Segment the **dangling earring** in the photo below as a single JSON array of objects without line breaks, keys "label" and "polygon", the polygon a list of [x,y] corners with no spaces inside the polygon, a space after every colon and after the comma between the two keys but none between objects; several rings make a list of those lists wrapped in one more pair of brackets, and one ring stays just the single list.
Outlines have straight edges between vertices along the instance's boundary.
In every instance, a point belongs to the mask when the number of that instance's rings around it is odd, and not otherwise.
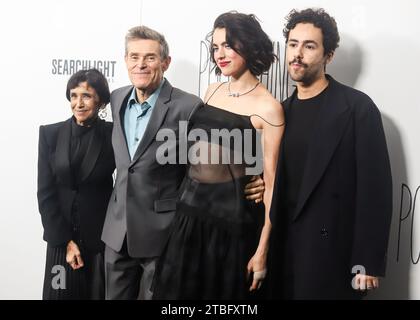
[{"label": "dangling earring", "polygon": [[106,119],[107,115],[106,108],[105,106],[101,106],[99,110],[98,115],[100,119]]}]

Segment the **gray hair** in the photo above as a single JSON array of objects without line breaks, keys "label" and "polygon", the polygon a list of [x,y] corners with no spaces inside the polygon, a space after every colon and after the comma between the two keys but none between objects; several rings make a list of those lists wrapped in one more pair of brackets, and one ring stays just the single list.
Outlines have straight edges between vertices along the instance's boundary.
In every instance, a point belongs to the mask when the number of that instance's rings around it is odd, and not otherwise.
[{"label": "gray hair", "polygon": [[125,54],[128,55],[128,42],[134,40],[144,39],[149,40],[153,40],[157,41],[160,45],[160,53],[161,59],[165,59],[169,57],[169,47],[166,41],[164,36],[158,32],[152,29],[145,26],[137,26],[130,29],[127,34],[125,38]]}]

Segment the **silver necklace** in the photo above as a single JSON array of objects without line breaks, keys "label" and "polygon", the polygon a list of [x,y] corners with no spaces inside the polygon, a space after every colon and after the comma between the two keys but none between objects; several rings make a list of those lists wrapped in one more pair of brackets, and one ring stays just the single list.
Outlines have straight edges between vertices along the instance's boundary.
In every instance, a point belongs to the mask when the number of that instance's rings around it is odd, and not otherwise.
[{"label": "silver necklace", "polygon": [[249,90],[243,93],[235,92],[237,93],[232,93],[230,89],[231,82],[229,82],[228,85],[228,92],[229,92],[228,96],[232,97],[236,97],[236,98],[247,94],[251,92],[255,89],[256,89],[259,84],[261,83],[259,82],[257,82],[256,85]]}]

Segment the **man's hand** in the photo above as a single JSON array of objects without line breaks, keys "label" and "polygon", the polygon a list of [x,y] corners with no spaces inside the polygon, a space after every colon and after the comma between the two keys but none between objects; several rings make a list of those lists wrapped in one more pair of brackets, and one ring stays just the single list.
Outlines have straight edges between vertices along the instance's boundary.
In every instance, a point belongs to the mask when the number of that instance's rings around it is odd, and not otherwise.
[{"label": "man's hand", "polygon": [[254,200],[256,204],[257,203],[262,202],[265,189],[265,186],[264,181],[259,175],[257,176],[253,176],[250,181],[245,187],[245,191],[246,199],[250,200]]},{"label": "man's hand", "polygon": [[76,243],[72,240],[71,239],[67,245],[67,249],[66,260],[74,270],[78,269],[84,266],[84,263],[82,259],[80,251]]},{"label": "man's hand", "polygon": [[379,287],[379,278],[377,277],[360,274],[356,274],[354,279],[353,288],[356,290],[360,290],[362,291],[375,289]]}]

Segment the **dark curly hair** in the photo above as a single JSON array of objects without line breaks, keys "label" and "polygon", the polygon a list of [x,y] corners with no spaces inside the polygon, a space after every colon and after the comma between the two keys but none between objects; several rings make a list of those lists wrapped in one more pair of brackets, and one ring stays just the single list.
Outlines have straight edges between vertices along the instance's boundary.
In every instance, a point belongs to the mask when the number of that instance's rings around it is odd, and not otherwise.
[{"label": "dark curly hair", "polygon": [[107,80],[103,74],[98,70],[93,68],[86,70],[81,70],[72,75],[68,81],[66,91],[66,97],[70,102],[70,90],[76,88],[80,83],[85,82],[91,87],[95,90],[98,95],[100,100],[100,104],[108,105],[110,98],[110,92]]},{"label": "dark curly hair", "polygon": [[323,37],[324,56],[334,52],[338,48],[340,39],[335,19],[328,14],[324,9],[320,8],[310,8],[300,11],[294,9],[290,12],[286,18],[287,22],[283,30],[283,34],[287,43],[290,31],[295,28],[296,25],[300,23],[311,23],[316,27],[321,29]]},{"label": "dark curly hair", "polygon": [[[245,14],[235,11],[231,11],[226,13],[221,14],[214,22],[213,31],[208,34],[207,39],[211,44],[214,30],[218,28],[224,28],[226,31],[226,41],[232,49],[245,59],[247,67],[254,76],[258,76],[269,70],[271,65],[277,58],[273,50],[273,44],[267,34],[263,31],[259,22],[254,14]],[[210,57],[212,62],[216,64],[215,69],[216,74],[220,76],[221,72],[214,59],[212,44],[210,45]]]}]

